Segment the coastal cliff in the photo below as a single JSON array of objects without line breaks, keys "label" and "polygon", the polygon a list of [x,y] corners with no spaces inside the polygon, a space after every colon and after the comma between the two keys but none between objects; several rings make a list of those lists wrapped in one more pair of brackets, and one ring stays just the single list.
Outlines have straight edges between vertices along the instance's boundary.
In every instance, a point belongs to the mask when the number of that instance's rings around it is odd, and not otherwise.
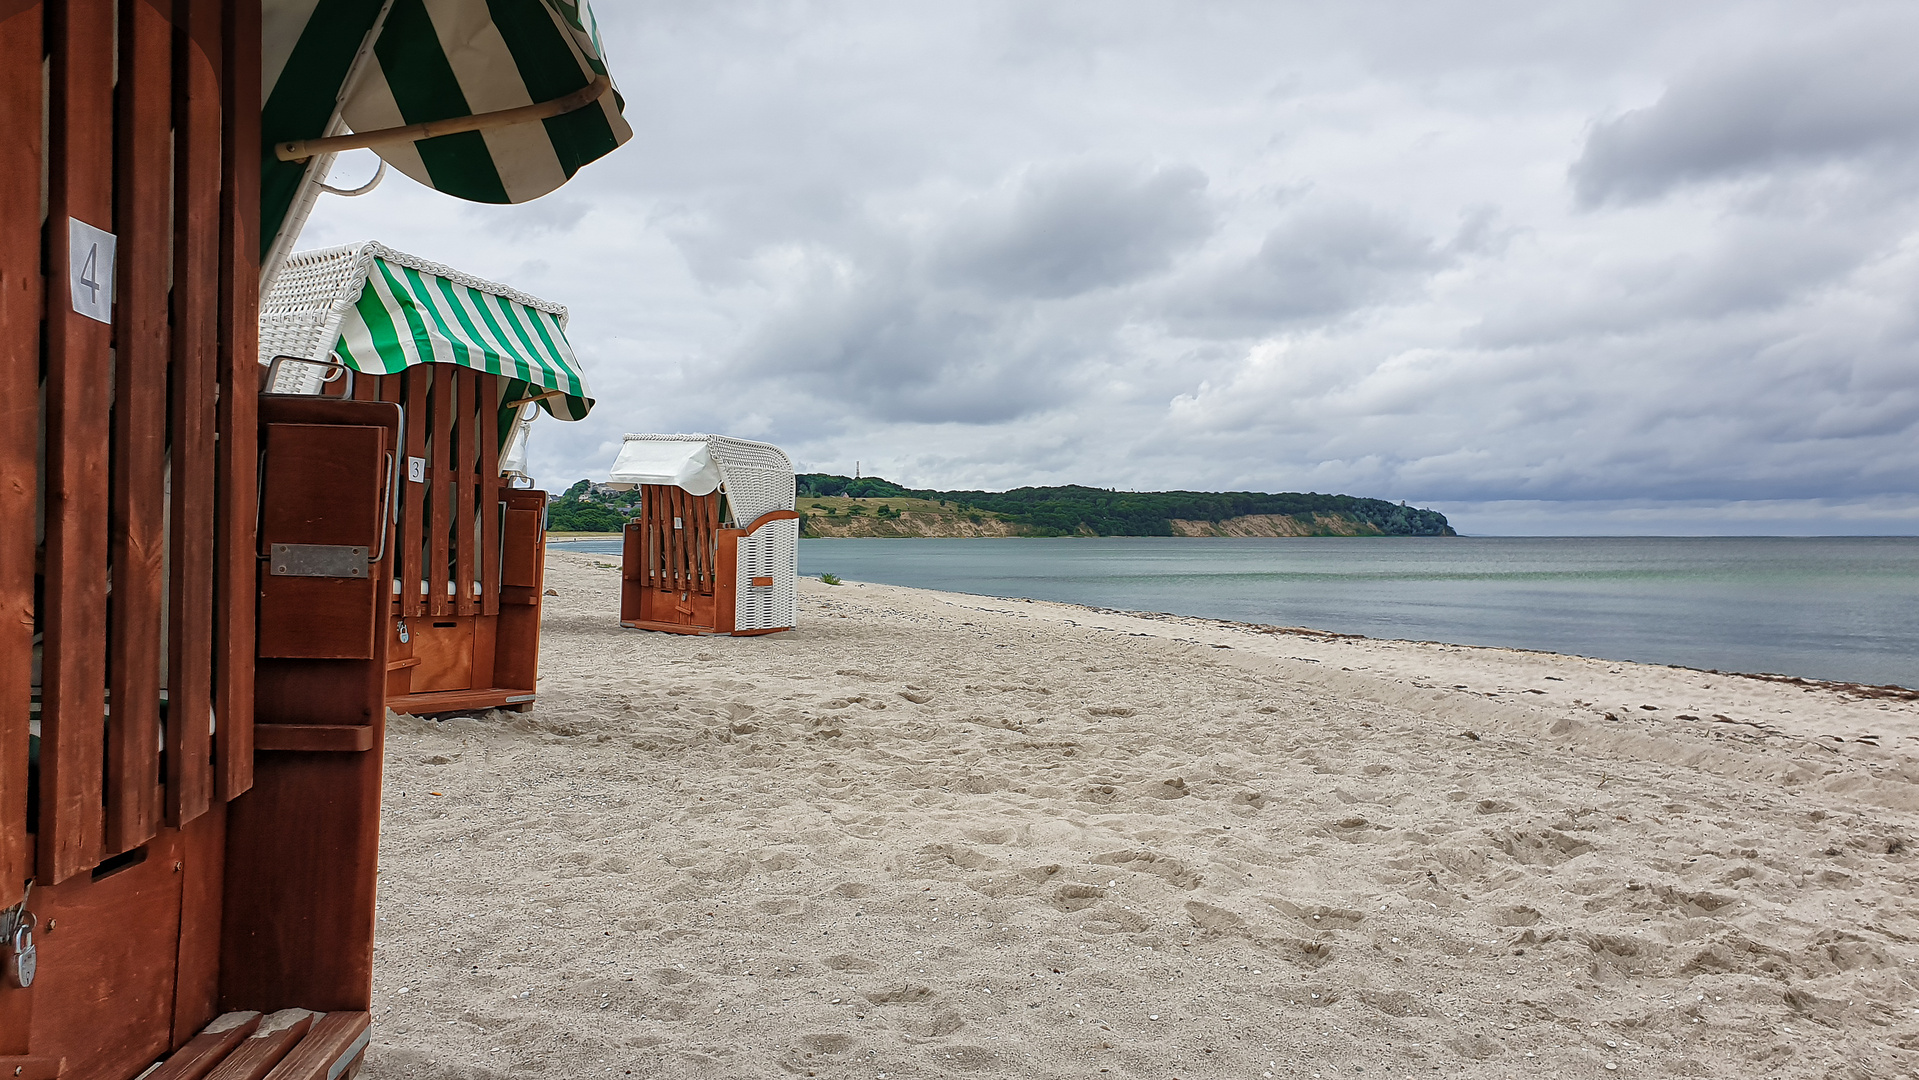
[{"label": "coastal cliff", "polygon": [[1295,515],[1263,514],[1244,515],[1218,521],[1169,519],[1174,535],[1188,537],[1348,537],[1389,535],[1378,526],[1338,513],[1314,513]]}]

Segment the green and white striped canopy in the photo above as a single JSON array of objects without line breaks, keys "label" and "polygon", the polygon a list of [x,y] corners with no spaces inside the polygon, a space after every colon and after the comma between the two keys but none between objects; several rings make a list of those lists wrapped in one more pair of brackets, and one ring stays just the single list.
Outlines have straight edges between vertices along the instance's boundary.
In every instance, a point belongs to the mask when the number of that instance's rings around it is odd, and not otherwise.
[{"label": "green and white striped canopy", "polygon": [[[597,23],[585,0],[263,0],[262,255],[270,249],[295,199],[308,165],[277,160],[273,148],[280,142],[326,136],[337,105],[348,128],[362,132],[502,110],[562,98],[607,73]],[[560,187],[582,167],[630,140],[632,132],[622,117],[623,99],[611,88],[596,103],[559,116],[492,130],[460,133],[375,148],[388,163],[423,184],[466,200],[495,203],[523,203]],[[378,34],[353,86],[344,88],[355,58],[377,23]]]},{"label": "green and white striped canopy", "polygon": [[564,307],[368,241],[360,245],[293,254],[261,307],[261,348],[263,362],[279,354],[323,361],[330,352],[348,367],[370,375],[394,374],[419,364],[446,363],[503,376],[501,402],[515,402],[553,390],[559,394],[539,401],[543,410],[563,420],[583,419],[594,404],[578,361],[564,333],[568,313]]}]

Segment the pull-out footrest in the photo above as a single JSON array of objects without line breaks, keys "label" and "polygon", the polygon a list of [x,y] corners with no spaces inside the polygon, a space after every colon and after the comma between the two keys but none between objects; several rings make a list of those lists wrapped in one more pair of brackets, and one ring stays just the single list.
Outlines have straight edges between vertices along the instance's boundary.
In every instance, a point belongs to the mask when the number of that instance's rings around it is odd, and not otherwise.
[{"label": "pull-out footrest", "polygon": [[140,1080],[349,1080],[360,1071],[370,1037],[370,1013],[341,1011],[322,1014],[300,1009],[288,1009],[265,1015],[255,1012],[231,1012],[216,1018],[196,1037],[146,1073]]}]

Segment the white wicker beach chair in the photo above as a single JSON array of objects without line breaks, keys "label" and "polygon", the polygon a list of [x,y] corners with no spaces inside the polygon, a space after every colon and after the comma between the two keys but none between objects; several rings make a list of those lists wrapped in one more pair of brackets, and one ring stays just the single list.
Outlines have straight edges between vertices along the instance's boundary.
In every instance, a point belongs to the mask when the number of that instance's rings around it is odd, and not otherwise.
[{"label": "white wicker beach chair", "polygon": [[772,444],[709,434],[628,434],[608,475],[611,483],[643,488],[640,519],[627,527],[622,623],[643,628],[742,635],[788,629],[795,625],[798,527],[794,470],[788,455]]}]

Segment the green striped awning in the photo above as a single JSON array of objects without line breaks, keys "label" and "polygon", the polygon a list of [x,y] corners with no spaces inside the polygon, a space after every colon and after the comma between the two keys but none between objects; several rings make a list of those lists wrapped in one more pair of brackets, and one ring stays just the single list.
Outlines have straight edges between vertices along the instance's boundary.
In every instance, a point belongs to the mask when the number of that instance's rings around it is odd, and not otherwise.
[{"label": "green striped awning", "polygon": [[345,366],[366,374],[392,374],[420,364],[446,363],[503,376],[502,403],[515,402],[551,391],[559,392],[540,401],[541,408],[560,419],[582,420],[595,404],[578,361],[564,333],[568,312],[563,306],[370,242],[360,245],[294,254],[261,306],[261,359],[282,355],[322,360],[331,352]]},{"label": "green striped awning", "polygon": [[[363,132],[504,110],[562,98],[607,74],[598,26],[585,0],[263,0],[262,219],[261,253],[269,252],[299,192],[308,164],[279,161],[273,150],[279,142],[326,137],[337,106],[347,128]],[[631,139],[620,95],[610,87],[596,103],[566,114],[498,129],[457,133],[375,148],[388,163],[423,184],[469,201],[523,203],[560,187],[581,168]],[[377,26],[371,52],[342,96],[356,57]]]}]

